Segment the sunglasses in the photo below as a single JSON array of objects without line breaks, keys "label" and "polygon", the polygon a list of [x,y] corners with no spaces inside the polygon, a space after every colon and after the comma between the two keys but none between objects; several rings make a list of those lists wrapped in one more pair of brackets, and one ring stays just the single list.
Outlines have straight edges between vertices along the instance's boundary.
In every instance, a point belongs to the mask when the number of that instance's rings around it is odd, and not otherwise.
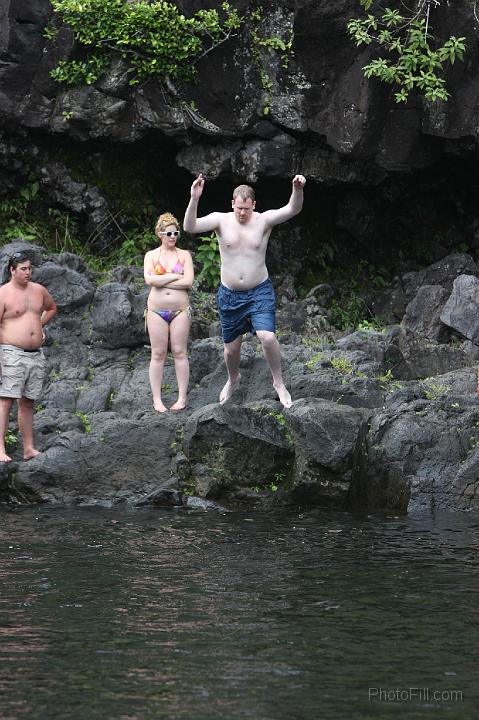
[{"label": "sunglasses", "polygon": [[168,237],[176,237],[180,235],[179,231],[160,231],[161,236],[162,235],[166,235]]},{"label": "sunglasses", "polygon": [[9,266],[10,266],[17,261],[30,261],[28,254],[23,251],[24,252],[20,251],[13,253],[9,258]]}]

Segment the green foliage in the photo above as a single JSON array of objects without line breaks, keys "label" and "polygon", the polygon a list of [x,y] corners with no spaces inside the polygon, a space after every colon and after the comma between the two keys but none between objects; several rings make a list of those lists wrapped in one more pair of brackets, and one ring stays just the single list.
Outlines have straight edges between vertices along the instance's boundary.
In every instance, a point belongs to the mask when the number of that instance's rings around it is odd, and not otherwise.
[{"label": "green foliage", "polygon": [[435,382],[427,378],[423,383],[424,388],[424,392],[426,399],[431,400],[435,400],[442,395],[450,391],[450,386],[443,385]]},{"label": "green foliage", "polygon": [[248,20],[250,27],[252,49],[252,53],[257,61],[258,49],[262,48],[270,51],[279,52],[283,67],[287,67],[293,54],[293,28],[285,28],[285,39],[278,36],[264,35],[264,16],[262,8],[255,8],[249,15]]},{"label": "green foliage", "polygon": [[220,281],[220,258],[218,242],[216,236],[213,232],[210,236],[199,236],[200,244],[196,252],[195,260],[202,266],[197,278],[198,283],[208,289],[213,289],[217,287]]},{"label": "green foliage", "polygon": [[16,435],[9,430],[8,429],[5,435],[5,447],[8,449],[13,449],[18,443],[18,439]]},{"label": "green foliage", "polygon": [[218,311],[215,297],[210,292],[199,290],[195,287],[192,298],[192,303],[195,309],[195,316],[199,319],[209,324],[218,321]]},{"label": "green foliage", "polygon": [[250,34],[250,45],[251,55],[257,66],[259,73],[261,86],[263,90],[263,96],[262,100],[263,106],[263,115],[268,115],[270,111],[270,106],[272,98],[273,82],[266,67],[265,59],[262,53],[278,53],[283,67],[286,68],[293,53],[293,27],[285,28],[285,39],[275,35],[273,36],[265,34],[265,27],[263,9],[258,7],[249,13],[248,19],[248,23]]},{"label": "green foliage", "polygon": [[318,363],[323,359],[323,353],[321,352],[317,352],[305,363],[305,367],[307,368],[309,372],[315,372],[317,368]]},{"label": "green foliage", "polygon": [[[77,219],[69,213],[55,208],[46,209],[39,192],[39,183],[35,180],[30,179],[17,195],[0,201],[0,233],[5,244],[20,236],[23,240],[39,243],[51,252],[69,252],[79,255],[91,270],[106,273],[115,265],[141,265],[145,253],[156,241],[154,234],[149,228],[143,226],[151,222],[151,217],[154,212],[150,205],[143,203],[141,212],[130,219],[135,226],[127,232],[123,232],[123,238],[120,244],[111,250],[107,256],[100,257],[92,250],[90,238],[82,238]],[[133,212],[133,207],[128,207],[129,212]]]},{"label": "green foliage", "polygon": [[380,385],[381,389],[388,392],[393,389],[400,389],[402,386],[402,384],[396,380],[395,380],[391,369],[388,369],[387,371],[380,375],[376,378]]},{"label": "green foliage", "polygon": [[51,74],[55,80],[74,86],[93,83],[106,71],[113,57],[121,57],[127,64],[131,85],[135,85],[153,76],[175,80],[192,79],[195,75],[195,65],[200,58],[235,34],[243,20],[227,1],[221,4],[221,14],[215,9],[199,10],[191,17],[185,17],[174,2],[141,0],[52,0],[53,9],[62,22],[72,28],[76,40],[88,53],[87,59],[61,61]]},{"label": "green foliage", "polygon": [[274,483],[270,483],[269,487],[272,492],[276,492],[278,490],[279,486],[285,482],[286,477],[285,472],[276,472],[275,475],[275,481]]},{"label": "green foliage", "polygon": [[139,230],[137,229],[125,234],[124,238],[118,248],[111,253],[110,260],[116,264],[123,265],[140,265],[143,261],[143,257],[147,250],[158,243],[152,230]]},{"label": "green foliage", "polygon": [[57,29],[55,27],[52,23],[50,23],[44,27],[43,36],[46,40],[52,40],[56,37],[57,33]]},{"label": "green foliage", "polygon": [[368,329],[374,326],[380,329],[380,323],[369,308],[365,298],[372,287],[379,289],[386,286],[387,282],[386,278],[387,272],[385,268],[375,266],[366,261],[360,261],[352,271],[349,279],[342,289],[340,299],[333,299],[330,310],[330,318],[331,324],[341,330],[361,328]]},{"label": "green foliage", "polygon": [[332,358],[331,361],[331,366],[335,369],[341,373],[347,375],[352,374],[354,369],[352,363],[346,358]]},{"label": "green foliage", "polygon": [[373,316],[370,320],[368,319],[361,320],[357,325],[358,330],[370,331],[383,332],[385,328],[379,319]]},{"label": "green foliage", "polygon": [[328,242],[323,241],[314,251],[314,262],[315,268],[314,272],[309,270],[302,276],[301,283],[297,288],[299,297],[305,297],[310,290],[321,282],[326,282],[337,279],[339,259],[338,258],[339,253],[338,248],[334,241]]},{"label": "green foliage", "polygon": [[86,433],[90,433],[91,431],[91,424],[87,415],[78,411],[74,414],[81,420]]},{"label": "green foliage", "polygon": [[24,240],[31,241],[39,240],[39,232],[37,227],[30,222],[29,215],[29,208],[32,202],[36,201],[39,190],[39,183],[31,181],[22,188],[16,198],[5,199],[0,202],[0,231],[5,244],[16,238],[21,236]]},{"label": "green foliage", "polygon": [[341,299],[341,304],[337,299],[333,299],[330,310],[330,316],[331,324],[340,330],[353,329],[357,327],[359,323],[363,320],[368,313],[367,305],[363,297],[357,293],[355,289],[349,288]]},{"label": "green foliage", "polygon": [[[418,90],[429,100],[447,100],[450,94],[445,87],[444,73],[446,64],[454,64],[456,59],[462,60],[465,52],[464,37],[456,37],[452,36],[441,45],[432,35],[429,20],[431,3],[427,2],[418,3],[416,8],[408,17],[404,17],[398,10],[383,6],[374,0],[359,0],[364,12],[364,17],[350,20],[347,25],[348,33],[358,46],[375,44],[380,50],[381,55],[362,68],[366,77],[375,77],[396,88],[395,97],[396,102],[406,102],[411,91]],[[407,10],[406,4],[402,9]]]},{"label": "green foliage", "polygon": [[72,60],[70,61],[60,60],[56,68],[53,69],[50,74],[55,81],[74,87],[93,84],[101,76],[108,66],[108,58],[105,54],[104,56],[93,56],[84,61],[78,61]]},{"label": "green foliage", "polygon": [[273,493],[277,492],[281,484],[285,482],[285,472],[278,472],[274,474],[275,480],[263,486],[255,485],[250,485],[250,490],[258,494],[263,491],[268,490]]},{"label": "green foliage", "polygon": [[98,267],[101,261],[89,250],[88,244],[80,240],[77,222],[69,213],[51,207],[46,210],[39,193],[39,183],[31,178],[26,185],[21,188],[16,197],[0,200],[0,233],[5,243],[19,237],[27,241],[31,241],[42,245],[52,252],[70,252],[78,254],[93,268]]}]

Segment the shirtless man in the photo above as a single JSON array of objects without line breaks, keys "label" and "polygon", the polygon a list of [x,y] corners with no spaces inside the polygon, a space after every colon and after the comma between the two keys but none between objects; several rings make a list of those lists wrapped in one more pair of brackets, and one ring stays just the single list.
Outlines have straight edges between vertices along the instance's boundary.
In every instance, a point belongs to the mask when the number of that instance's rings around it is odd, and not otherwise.
[{"label": "shirtless man", "polygon": [[43,327],[56,313],[57,307],[48,291],[40,284],[31,282],[32,269],[30,260],[25,252],[16,252],[9,259],[8,268],[11,280],[0,288],[0,462],[8,462],[12,459],[5,452],[5,436],[8,426],[10,411],[15,398],[18,402],[18,425],[23,438],[23,459],[28,460],[40,454],[33,445],[33,404],[41,392],[45,367],[45,360],[41,346],[44,339]]},{"label": "shirtless man", "polygon": [[282,378],[280,349],[275,333],[275,300],[274,291],[265,262],[266,249],[272,228],[298,214],[303,207],[303,189],[306,181],[303,175],[296,175],[292,182],[292,193],[288,203],[284,207],[259,213],[255,211],[255,195],[253,189],[246,185],[241,185],[233,191],[232,212],[214,212],[201,218],[197,217],[198,203],[204,188],[205,178],[200,174],[191,185],[191,197],[184,219],[183,227],[186,232],[195,233],[215,232],[218,238],[221,261],[221,282],[217,296],[224,342],[224,354],[228,375],[228,379],[220,394],[220,404],[224,403],[231,397],[240,379],[239,366],[243,332],[254,331],[260,340],[266,360],[272,373],[274,387],[283,406],[289,408],[292,403],[290,394],[285,386]]}]

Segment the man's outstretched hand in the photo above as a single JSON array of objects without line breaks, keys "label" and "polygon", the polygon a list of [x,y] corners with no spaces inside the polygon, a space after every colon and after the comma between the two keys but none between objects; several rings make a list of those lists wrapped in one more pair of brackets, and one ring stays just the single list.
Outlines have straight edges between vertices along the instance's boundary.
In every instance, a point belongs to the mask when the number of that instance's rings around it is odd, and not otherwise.
[{"label": "man's outstretched hand", "polygon": [[296,175],[293,179],[292,183],[294,189],[302,189],[306,183],[306,178],[302,175]]},{"label": "man's outstretched hand", "polygon": [[205,179],[201,173],[197,177],[192,184],[191,189],[191,197],[194,199],[199,199],[202,194],[205,182]]}]

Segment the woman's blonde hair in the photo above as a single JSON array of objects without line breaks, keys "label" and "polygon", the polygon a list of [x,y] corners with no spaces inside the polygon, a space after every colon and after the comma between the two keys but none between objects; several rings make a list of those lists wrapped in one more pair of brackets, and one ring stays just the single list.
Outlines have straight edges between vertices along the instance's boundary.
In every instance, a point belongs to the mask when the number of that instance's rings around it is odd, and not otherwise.
[{"label": "woman's blonde hair", "polygon": [[155,233],[158,234],[158,232],[164,231],[165,228],[170,225],[175,225],[178,230],[180,229],[179,223],[175,216],[167,212],[160,215],[156,223],[155,229]]}]

